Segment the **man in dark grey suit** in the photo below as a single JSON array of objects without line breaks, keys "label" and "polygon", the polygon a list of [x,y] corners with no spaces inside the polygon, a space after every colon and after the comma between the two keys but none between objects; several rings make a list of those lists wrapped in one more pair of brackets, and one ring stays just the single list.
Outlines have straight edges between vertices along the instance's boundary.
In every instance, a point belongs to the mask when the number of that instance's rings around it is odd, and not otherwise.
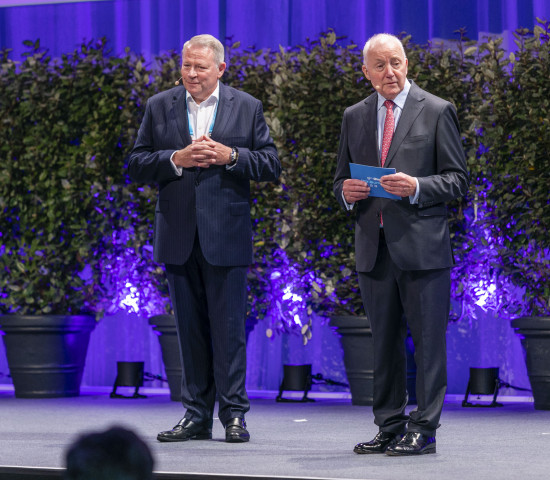
[{"label": "man in dark grey suit", "polygon": [[211,35],[199,35],[186,42],[182,51],[181,81],[183,85],[158,94],[148,100],[145,113],[128,166],[130,176],[136,181],[159,184],[159,193],[155,213],[154,260],[165,263],[171,298],[175,313],[183,368],[182,399],[186,414],[173,429],[158,433],[158,441],[181,441],[211,438],[214,406],[217,391],[219,398],[219,418],[225,428],[226,442],[247,442],[249,438],[244,416],[250,407],[245,387],[246,363],[245,315],[247,298],[246,283],[247,268],[252,261],[252,232],[250,212],[250,181],[276,181],[281,169],[277,152],[265,121],[261,102],[247,94],[226,86],[219,81],[226,68],[223,45]]},{"label": "man in dark grey suit", "polygon": [[[408,62],[402,43],[392,35],[378,34],[365,44],[363,72],[377,92],[344,112],[333,192],[343,208],[356,210],[355,244],[356,264],[363,303],[371,324],[374,346],[374,392],[373,411],[379,431],[372,441],[356,444],[355,453],[386,453],[392,455],[409,455],[436,453],[435,432],[438,427],[446,389],[446,336],[450,299],[450,272],[453,262],[445,203],[467,193],[469,182],[456,113],[452,104],[426,92],[406,79]],[[363,181],[351,178],[349,162],[397,169],[395,174],[383,176],[380,182],[385,191],[398,196],[398,200],[369,196],[370,188]],[[404,412],[407,404],[405,341],[408,326],[414,343],[417,372],[416,390],[418,407],[408,415]]]}]

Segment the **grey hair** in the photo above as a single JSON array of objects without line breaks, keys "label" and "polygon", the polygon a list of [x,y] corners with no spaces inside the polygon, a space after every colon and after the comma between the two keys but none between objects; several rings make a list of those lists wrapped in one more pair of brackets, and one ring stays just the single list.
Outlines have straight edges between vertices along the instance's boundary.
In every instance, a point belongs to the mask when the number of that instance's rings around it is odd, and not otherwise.
[{"label": "grey hair", "polygon": [[398,44],[402,52],[404,59],[407,59],[406,55],[405,50],[401,41],[397,36],[390,34],[384,33],[376,34],[370,37],[366,43],[363,49],[363,63],[366,64],[366,58],[369,51],[373,48],[375,44],[382,42],[389,42],[387,41],[395,42]]},{"label": "grey hair", "polygon": [[224,47],[220,41],[212,35],[206,34],[202,34],[192,37],[191,39],[184,43],[182,50],[182,59],[185,55],[184,52],[187,47],[192,46],[197,46],[204,47],[209,49],[213,52],[215,61],[217,65],[218,65],[224,62]]}]

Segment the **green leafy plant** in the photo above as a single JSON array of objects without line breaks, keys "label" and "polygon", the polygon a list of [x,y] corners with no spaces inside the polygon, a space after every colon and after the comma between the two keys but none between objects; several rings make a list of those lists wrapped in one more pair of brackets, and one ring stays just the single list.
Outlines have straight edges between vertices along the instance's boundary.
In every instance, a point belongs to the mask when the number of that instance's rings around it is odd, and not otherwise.
[{"label": "green leafy plant", "polygon": [[550,100],[548,81],[550,74],[550,61],[549,22],[539,21],[533,32],[521,29],[515,34],[517,51],[508,55],[498,43],[486,43],[479,51],[488,64],[483,73],[486,77],[485,89],[476,125],[480,134],[479,167],[484,179],[483,197],[486,203],[487,212],[483,220],[495,239],[498,256],[498,266],[504,276],[525,289],[522,302],[515,307],[518,314],[545,315],[550,314],[550,241],[548,231],[550,227],[550,156],[550,121],[547,114]]},{"label": "green leafy plant", "polygon": [[[141,112],[140,104],[144,95],[139,76],[143,60],[127,52],[123,57],[110,56],[104,40],[82,44],[78,50],[54,61],[40,47],[39,41],[26,43],[30,50],[21,64],[10,59],[8,49],[0,53],[0,152],[3,173],[0,177],[0,198],[2,243],[0,255],[0,306],[2,313],[37,314],[66,314],[99,313],[109,306],[102,304],[113,294],[107,290],[106,271],[100,268],[104,259],[101,254],[107,249],[116,257],[115,247],[125,248],[113,241],[113,231],[136,228],[128,212],[136,187],[125,185],[124,159],[132,145]],[[151,213],[137,228],[145,238],[149,236]]]},{"label": "green leafy plant", "polygon": [[[37,42],[28,42],[29,53],[20,64],[9,58],[9,50],[0,51],[0,158],[3,164],[0,179],[0,312],[5,313],[97,313],[113,311],[126,301],[146,311],[151,297],[164,311],[169,305],[163,268],[151,260],[152,230],[156,188],[128,182],[123,163],[132,147],[148,96],[172,87],[180,67],[179,51],[159,56],[152,65],[128,51],[117,58],[108,52],[105,40],[83,44],[78,50],[53,61]],[[549,100],[549,23],[540,21],[534,32],[518,30],[516,53],[505,52],[499,39],[469,41],[462,30],[457,40],[444,44],[417,45],[403,37],[409,61],[409,77],[425,89],[455,103],[472,180],[469,195],[449,205],[449,221],[457,265],[453,270],[453,298],[460,307],[454,318],[471,315],[476,304],[507,314],[549,314],[548,276],[550,248],[548,232],[550,209],[548,197],[550,130],[547,112]],[[354,267],[353,215],[341,211],[331,191],[343,110],[373,92],[361,72],[362,50],[330,31],[304,45],[272,51],[241,48],[237,42],[228,47],[229,68],[222,80],[261,99],[284,168],[278,184],[251,184],[256,261],[249,270],[249,316],[252,322],[265,319],[267,332],[297,333],[307,340],[311,334],[311,317],[336,313],[361,314],[362,308]]]}]

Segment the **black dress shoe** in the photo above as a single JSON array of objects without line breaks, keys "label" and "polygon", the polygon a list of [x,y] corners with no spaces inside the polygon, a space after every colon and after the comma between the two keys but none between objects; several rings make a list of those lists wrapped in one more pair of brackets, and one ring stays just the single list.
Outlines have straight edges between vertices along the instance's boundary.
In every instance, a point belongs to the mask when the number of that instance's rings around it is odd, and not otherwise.
[{"label": "black dress shoe", "polygon": [[206,426],[203,424],[199,424],[185,418],[182,418],[172,430],[160,432],[157,437],[157,440],[163,442],[174,442],[192,440],[203,440],[212,438],[212,432],[211,427]]},{"label": "black dress shoe", "polygon": [[407,455],[416,455],[436,453],[436,442],[435,437],[431,437],[415,432],[408,432],[398,443],[389,447],[388,448],[385,453],[392,456]]},{"label": "black dress shoe", "polygon": [[244,418],[237,417],[229,420],[225,426],[225,430],[226,442],[233,443],[244,442],[248,442],[250,438],[250,434],[246,429],[246,423]]},{"label": "black dress shoe", "polygon": [[384,453],[388,447],[397,443],[401,435],[390,432],[386,432],[380,431],[371,441],[357,444],[354,448],[354,452],[359,454],[363,454]]}]

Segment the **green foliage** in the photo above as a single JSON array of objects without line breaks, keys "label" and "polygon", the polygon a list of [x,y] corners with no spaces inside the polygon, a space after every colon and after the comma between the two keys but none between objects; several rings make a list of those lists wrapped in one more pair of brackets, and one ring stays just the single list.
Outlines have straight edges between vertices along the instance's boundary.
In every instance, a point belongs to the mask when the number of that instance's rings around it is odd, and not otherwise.
[{"label": "green foliage", "polygon": [[[120,57],[110,56],[103,40],[84,44],[77,50],[54,62],[40,47],[39,43],[26,42],[30,50],[20,65],[10,59],[7,50],[0,53],[0,157],[3,165],[0,180],[0,198],[2,243],[0,288],[1,312],[8,313],[34,314],[41,313],[63,314],[101,311],[100,299],[111,294],[105,290],[100,252],[107,248],[116,257],[113,247],[113,231],[134,228],[127,212],[137,187],[125,185],[124,158],[133,144],[142,109],[139,105],[145,95],[142,86],[143,60],[130,54]],[[147,216],[138,229],[150,230],[152,214],[151,209],[142,208],[140,213]]]},{"label": "green foliage", "polygon": [[524,285],[526,289],[524,299],[529,308],[527,313],[536,315],[550,313],[550,238],[548,232],[550,225],[550,124],[548,110],[550,101],[549,22],[539,21],[533,32],[521,29],[515,34],[518,50],[508,55],[498,42],[489,41],[479,47],[479,60],[482,65],[480,83],[475,93],[480,108],[472,122],[480,132],[477,162],[473,163],[472,170],[477,176],[477,190],[487,203],[487,214],[484,220],[497,239],[498,265],[504,275],[517,285]]},{"label": "green foliage", "polygon": [[[312,288],[306,293],[317,313],[324,313],[335,310],[339,313],[356,313],[362,309],[354,268],[353,227],[353,216],[342,211],[333,196],[332,188],[341,122],[344,109],[362,99],[369,88],[361,72],[361,55],[355,44],[345,47],[338,44],[335,32],[329,32],[318,40],[289,51],[281,49],[275,58],[272,82],[269,87],[268,107],[272,132],[276,140],[283,168],[281,179],[284,200],[278,222],[279,230],[275,238],[279,246],[286,251],[289,257],[309,270],[314,270],[324,286],[322,290]],[[269,198],[271,202],[281,205],[281,196]]]},{"label": "green foliage", "polygon": [[[111,272],[117,264],[126,264],[127,278],[149,278],[167,300],[163,269],[151,261],[150,250],[156,188],[128,183],[123,164],[132,146],[148,96],[172,87],[180,68],[179,52],[170,52],[156,59],[154,67],[130,52],[118,57],[108,54],[103,40],[83,44],[80,49],[53,62],[40,48],[39,42],[28,42],[29,53],[21,64],[10,59],[8,50],[0,51],[0,207],[2,214],[0,220],[0,310],[4,313],[76,313],[109,310],[103,299],[119,286]],[[533,314],[549,312],[549,215],[550,128],[548,116],[550,75],[548,23],[540,23],[533,32],[517,32],[518,51],[512,55],[504,51],[499,40],[469,41],[461,30],[459,40],[443,45],[418,46],[403,38],[409,61],[409,77],[427,90],[453,102],[457,108],[472,182],[469,195],[449,205],[451,233],[458,264],[453,273],[453,297],[463,303],[472,302],[471,285],[484,273],[524,287],[527,310]],[[277,51],[241,49],[238,42],[228,47],[228,68],[223,80],[261,99],[284,168],[278,184],[252,184],[256,261],[249,272],[249,315],[261,319],[270,309],[271,272],[288,262],[300,269],[303,280],[313,271],[315,280],[301,283],[301,293],[308,301],[308,310],[318,314],[362,312],[354,268],[353,215],[340,210],[331,190],[343,110],[373,92],[361,73],[362,53],[356,45],[346,45],[331,31],[304,45]]]}]

